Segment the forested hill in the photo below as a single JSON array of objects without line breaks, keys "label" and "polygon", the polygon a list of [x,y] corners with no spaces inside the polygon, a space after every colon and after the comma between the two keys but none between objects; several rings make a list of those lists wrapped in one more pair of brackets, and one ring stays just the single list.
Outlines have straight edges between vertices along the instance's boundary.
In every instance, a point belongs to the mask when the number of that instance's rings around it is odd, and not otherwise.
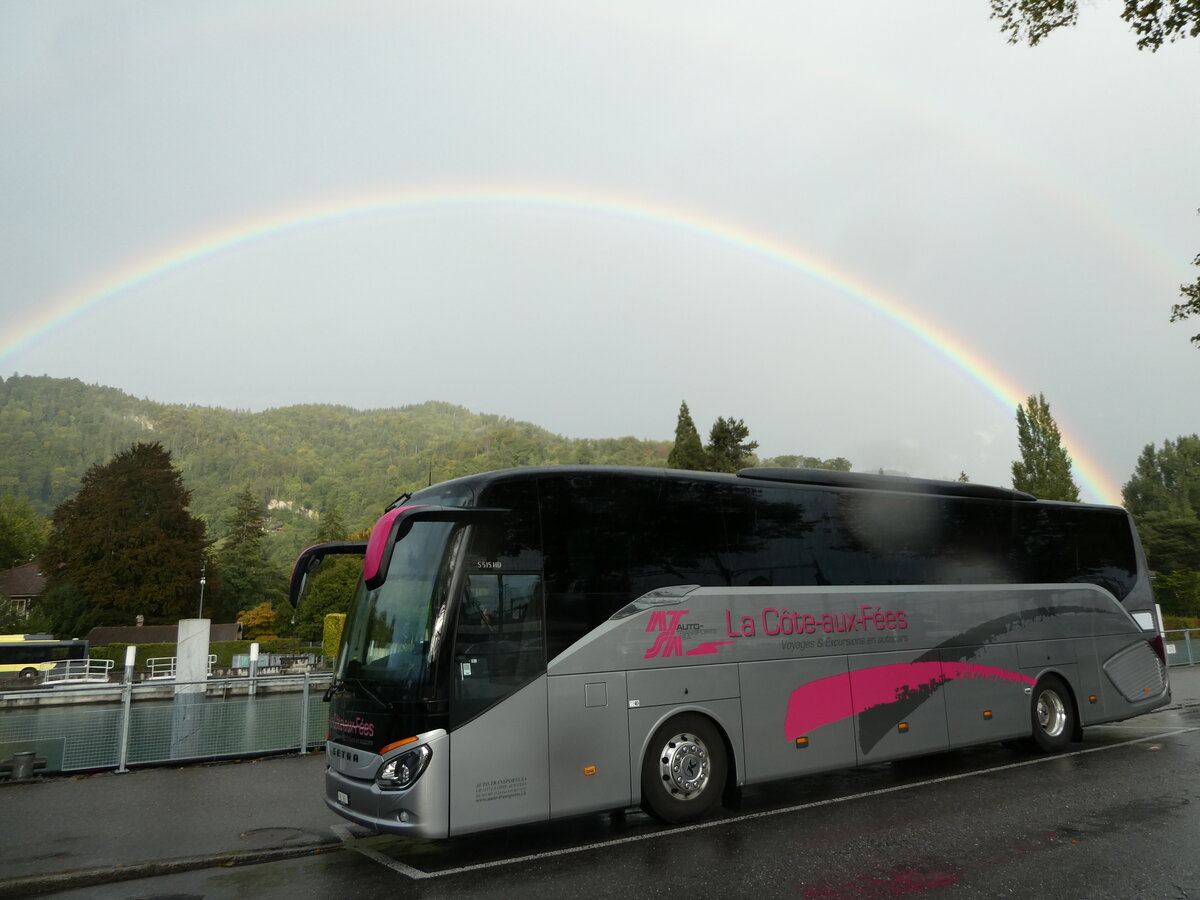
[{"label": "forested hill", "polygon": [[238,491],[249,486],[270,505],[272,557],[292,554],[316,533],[315,515],[336,506],[350,529],[366,528],[399,493],[459,475],[513,466],[574,463],[638,465],[664,465],[672,442],[635,439],[567,439],[530,424],[435,401],[393,409],[363,411],[333,405],[299,405],[256,413],[140,400],[113,388],[86,385],[77,380],[16,375],[0,381],[0,494],[24,497],[43,516],[77,492],[82,474],[137,442],[161,442],[193,493],[191,510],[209,523],[210,536],[218,537]]}]

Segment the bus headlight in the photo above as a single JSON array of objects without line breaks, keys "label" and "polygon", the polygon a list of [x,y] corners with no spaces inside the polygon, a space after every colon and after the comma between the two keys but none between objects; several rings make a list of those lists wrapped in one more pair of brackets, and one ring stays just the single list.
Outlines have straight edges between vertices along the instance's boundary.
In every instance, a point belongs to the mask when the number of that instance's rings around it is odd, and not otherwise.
[{"label": "bus headlight", "polygon": [[432,751],[428,745],[422,745],[389,761],[382,766],[376,776],[376,784],[383,790],[403,790],[409,788],[422,774],[432,757]]}]

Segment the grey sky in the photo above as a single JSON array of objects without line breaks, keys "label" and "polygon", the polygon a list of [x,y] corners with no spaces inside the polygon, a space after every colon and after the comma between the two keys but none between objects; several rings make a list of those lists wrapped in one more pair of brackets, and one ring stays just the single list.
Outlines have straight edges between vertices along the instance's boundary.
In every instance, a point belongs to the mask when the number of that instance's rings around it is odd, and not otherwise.
[{"label": "grey sky", "polygon": [[[687,399],[702,432],[717,415],[743,417],[764,454],[846,455],[857,467],[1006,484],[1016,449],[1014,413],[973,376],[871,305],[889,302],[933,325],[1018,396],[1043,391],[1077,458],[1086,499],[1120,489],[1144,444],[1197,431],[1195,330],[1166,321],[1200,243],[1200,40],[1139,53],[1111,1],[1084,7],[1081,24],[1033,49],[1006,44],[984,0],[690,3],[104,2],[43,1],[0,5],[0,372],[75,377],[157,400],[252,409],[317,401],[378,408],[438,399],[533,422],[567,436],[671,438],[680,399]],[[194,257],[251,223],[375,202],[379,208],[277,231]],[[743,234],[869,287],[865,297],[727,238]],[[112,292],[121,276],[154,271],[158,277]],[[430,203],[400,203],[425,191]]]}]

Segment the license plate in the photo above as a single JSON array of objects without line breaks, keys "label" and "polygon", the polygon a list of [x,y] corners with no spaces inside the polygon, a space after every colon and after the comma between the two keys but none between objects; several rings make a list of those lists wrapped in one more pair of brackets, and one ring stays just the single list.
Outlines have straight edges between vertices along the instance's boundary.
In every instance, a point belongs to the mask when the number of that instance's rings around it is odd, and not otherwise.
[{"label": "license plate", "polygon": [[349,805],[349,797],[345,792],[339,791],[337,793],[337,799],[340,804],[347,806]]}]

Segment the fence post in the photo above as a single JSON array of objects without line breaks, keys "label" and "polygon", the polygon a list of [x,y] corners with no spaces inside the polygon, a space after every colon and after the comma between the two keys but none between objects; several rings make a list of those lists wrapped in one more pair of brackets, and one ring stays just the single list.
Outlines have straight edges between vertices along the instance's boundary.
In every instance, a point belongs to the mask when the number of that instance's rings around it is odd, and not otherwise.
[{"label": "fence post", "polygon": [[133,679],[133,674],[136,658],[136,646],[130,645],[126,649],[125,667],[122,694],[122,708],[117,773],[128,773],[127,763],[131,713],[131,706]]},{"label": "fence post", "polygon": [[302,755],[306,754],[308,745],[307,735],[309,712],[310,679],[308,670],[303,673],[303,683],[302,700],[300,718],[300,748],[299,753]]},{"label": "fence post", "polygon": [[1196,664],[1193,656],[1191,638],[1191,630],[1183,630],[1185,645],[1187,650],[1188,662],[1188,666]]}]

